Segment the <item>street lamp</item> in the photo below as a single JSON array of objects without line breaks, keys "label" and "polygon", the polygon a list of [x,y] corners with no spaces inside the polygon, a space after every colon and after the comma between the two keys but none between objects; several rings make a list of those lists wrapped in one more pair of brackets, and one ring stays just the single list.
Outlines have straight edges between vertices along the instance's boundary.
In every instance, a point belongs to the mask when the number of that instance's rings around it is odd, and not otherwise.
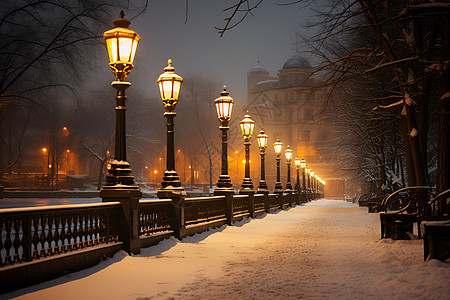
[{"label": "street lamp", "polygon": [[[119,184],[128,188],[134,183],[134,176],[131,175],[131,169],[129,164],[126,160],[126,146],[125,113],[126,109],[125,102],[126,98],[125,91],[132,83],[124,81],[133,67],[133,61],[140,38],[138,34],[132,30],[128,28],[130,21],[124,18],[124,12],[120,11],[120,18],[114,21],[115,28],[105,32],[103,36],[106,42],[110,61],[109,64],[118,81],[113,81],[111,85],[117,90],[116,103],[116,125],[115,148],[115,160],[111,162],[111,167],[106,179],[106,186],[114,186]],[[135,185],[132,189],[139,189]]]},{"label": "street lamp", "polygon": [[122,207],[116,221],[120,223],[119,238],[123,243],[121,248],[131,254],[140,252],[139,226],[139,199],[143,196],[139,187],[134,185],[134,176],[131,175],[131,169],[130,165],[126,160],[126,129],[125,114],[126,108],[125,104],[126,100],[125,91],[132,83],[124,81],[133,67],[133,61],[140,38],[138,34],[132,30],[128,28],[130,21],[124,19],[124,14],[121,10],[120,18],[114,21],[115,28],[109,30],[104,33],[104,38],[106,42],[110,61],[109,64],[117,80],[112,82],[112,86],[117,90],[116,101],[116,121],[115,144],[115,159],[109,162],[108,174],[106,177],[106,184],[100,192],[100,196],[103,202],[119,201]]},{"label": "street lamp", "polygon": [[257,137],[257,140],[260,151],[261,161],[261,174],[260,183],[257,191],[268,192],[268,188],[267,184],[265,180],[265,152],[267,147],[268,141],[268,136],[269,135],[265,134],[264,130],[261,130]]},{"label": "street lamp", "polygon": [[158,191],[158,198],[169,198],[176,194],[177,195],[182,195],[185,191],[181,186],[178,174],[175,170],[175,161],[174,128],[173,118],[177,115],[174,111],[175,107],[178,102],[178,99],[183,78],[174,72],[175,69],[172,65],[172,60],[168,59],[168,66],[164,68],[164,72],[159,77],[157,81],[160,89],[161,98],[165,109],[164,115],[167,119],[167,149],[166,170],[164,173],[162,185],[163,189]]},{"label": "street lamp", "polygon": [[311,187],[313,191],[314,193],[315,191],[315,176],[314,178],[315,173],[314,171],[310,171],[311,183]]},{"label": "street lamp", "polygon": [[281,155],[283,144],[281,141],[279,137],[278,137],[276,142],[273,144],[276,157],[277,167],[277,180],[275,186],[274,193],[283,193],[283,188],[281,183],[280,164],[281,159]]},{"label": "street lamp", "polygon": [[231,115],[234,102],[233,98],[229,96],[229,94],[226,90],[226,86],[223,86],[223,90],[218,98],[214,101],[216,106],[218,117],[221,123],[219,127],[222,132],[222,171],[217,184],[217,187],[214,192],[216,194],[227,193],[231,193],[234,191],[230,188],[232,187],[230,176],[228,174],[228,166],[227,143],[227,134],[229,127],[229,122],[231,118]]},{"label": "street lamp", "polygon": [[301,161],[297,155],[294,161],[294,162],[294,163],[296,167],[296,180],[295,189],[297,192],[298,193],[300,192],[300,188],[299,171],[301,163]]},{"label": "street lamp", "polygon": [[250,144],[251,144],[250,140],[252,136],[255,124],[248,112],[247,112],[243,119],[240,123],[240,127],[244,138],[245,154],[245,177],[242,184],[242,189],[246,190],[253,190],[253,185],[252,181],[250,177]]},{"label": "street lamp", "polygon": [[287,163],[287,179],[286,188],[286,192],[290,192],[292,191],[291,178],[290,167],[293,155],[293,151],[291,150],[289,145],[288,145],[286,150],[285,151],[285,156]]},{"label": "street lamp", "polygon": [[304,158],[303,157],[300,163],[300,166],[302,170],[302,187],[303,191],[306,191],[306,180],[305,176],[306,170],[306,162]]}]

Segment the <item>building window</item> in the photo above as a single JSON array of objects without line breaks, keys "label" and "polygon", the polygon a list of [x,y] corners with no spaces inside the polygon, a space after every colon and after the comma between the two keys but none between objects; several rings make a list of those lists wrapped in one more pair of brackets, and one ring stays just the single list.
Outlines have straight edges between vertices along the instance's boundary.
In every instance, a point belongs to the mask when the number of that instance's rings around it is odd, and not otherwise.
[{"label": "building window", "polygon": [[310,141],[310,131],[308,130],[301,130],[300,132],[299,130],[299,135],[298,139],[301,141]]},{"label": "building window", "polygon": [[289,84],[294,84],[296,81],[296,75],[292,74],[288,75],[286,77],[286,82]]},{"label": "building window", "polygon": [[312,121],[314,119],[313,116],[313,110],[309,109],[305,109],[304,112],[304,120],[307,121]]}]

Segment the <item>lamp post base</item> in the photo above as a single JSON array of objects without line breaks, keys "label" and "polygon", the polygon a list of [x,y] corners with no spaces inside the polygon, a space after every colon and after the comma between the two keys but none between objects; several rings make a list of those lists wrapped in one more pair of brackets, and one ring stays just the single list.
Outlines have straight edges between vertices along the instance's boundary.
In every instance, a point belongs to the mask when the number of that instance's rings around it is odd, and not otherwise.
[{"label": "lamp post base", "polygon": [[259,184],[258,191],[259,192],[265,193],[263,192],[268,191],[268,186],[265,180],[261,180]]},{"label": "lamp post base", "polygon": [[163,178],[163,182],[161,182],[162,188],[157,191],[158,198],[162,199],[166,199],[168,198],[185,196],[186,194],[183,187],[181,185],[178,174],[175,170],[165,170]]},{"label": "lamp post base", "polygon": [[217,185],[218,188],[230,188],[232,187],[231,180],[230,176],[228,175],[220,175],[219,178]]},{"label": "lamp post base", "polygon": [[282,193],[281,194],[285,191],[284,190],[282,186],[281,182],[276,182],[275,186],[274,193],[278,194]]},{"label": "lamp post base", "polygon": [[128,162],[124,161],[113,160],[108,167],[108,173],[110,173],[106,175],[106,184],[101,189],[118,189],[135,190],[133,189],[139,190],[139,187],[134,185],[134,177],[131,173],[131,168]]},{"label": "lamp post base", "polygon": [[291,183],[289,181],[286,185],[285,193],[286,191],[286,193],[290,193],[293,192]]},{"label": "lamp post base", "polygon": [[248,189],[253,190],[254,187],[252,182],[251,178],[244,178],[242,185],[241,184],[242,189]]}]

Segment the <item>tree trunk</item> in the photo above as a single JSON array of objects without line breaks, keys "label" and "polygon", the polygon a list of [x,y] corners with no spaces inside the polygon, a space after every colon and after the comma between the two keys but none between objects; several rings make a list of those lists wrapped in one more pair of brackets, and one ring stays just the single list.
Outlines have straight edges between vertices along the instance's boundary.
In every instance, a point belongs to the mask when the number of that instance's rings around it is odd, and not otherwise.
[{"label": "tree trunk", "polygon": [[[450,188],[450,110],[450,71],[448,67],[443,72],[441,86],[442,96],[439,101],[439,134],[438,157],[437,184],[437,189],[440,191],[444,191]],[[450,18],[446,16],[444,17],[443,36],[443,54],[442,61],[445,62],[450,60]]]}]

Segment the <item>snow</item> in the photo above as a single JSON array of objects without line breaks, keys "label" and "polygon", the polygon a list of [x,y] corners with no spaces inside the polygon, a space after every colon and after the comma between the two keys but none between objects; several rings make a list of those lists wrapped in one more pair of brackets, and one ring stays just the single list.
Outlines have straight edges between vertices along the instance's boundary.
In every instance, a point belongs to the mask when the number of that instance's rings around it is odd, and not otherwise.
[{"label": "snow", "polygon": [[413,103],[413,101],[409,94],[405,92],[404,99],[405,97],[405,103],[409,106],[411,106]]},{"label": "snow", "polygon": [[180,240],[170,238],[153,247],[142,249],[140,255],[130,256],[122,252],[92,268],[68,275],[52,281],[4,295],[8,299],[221,299],[410,299],[447,299],[450,292],[450,262],[443,263],[437,260],[423,261],[423,240],[395,241],[388,239],[379,240],[379,214],[368,214],[366,209],[344,201],[323,199],[303,205],[233,224]]}]

